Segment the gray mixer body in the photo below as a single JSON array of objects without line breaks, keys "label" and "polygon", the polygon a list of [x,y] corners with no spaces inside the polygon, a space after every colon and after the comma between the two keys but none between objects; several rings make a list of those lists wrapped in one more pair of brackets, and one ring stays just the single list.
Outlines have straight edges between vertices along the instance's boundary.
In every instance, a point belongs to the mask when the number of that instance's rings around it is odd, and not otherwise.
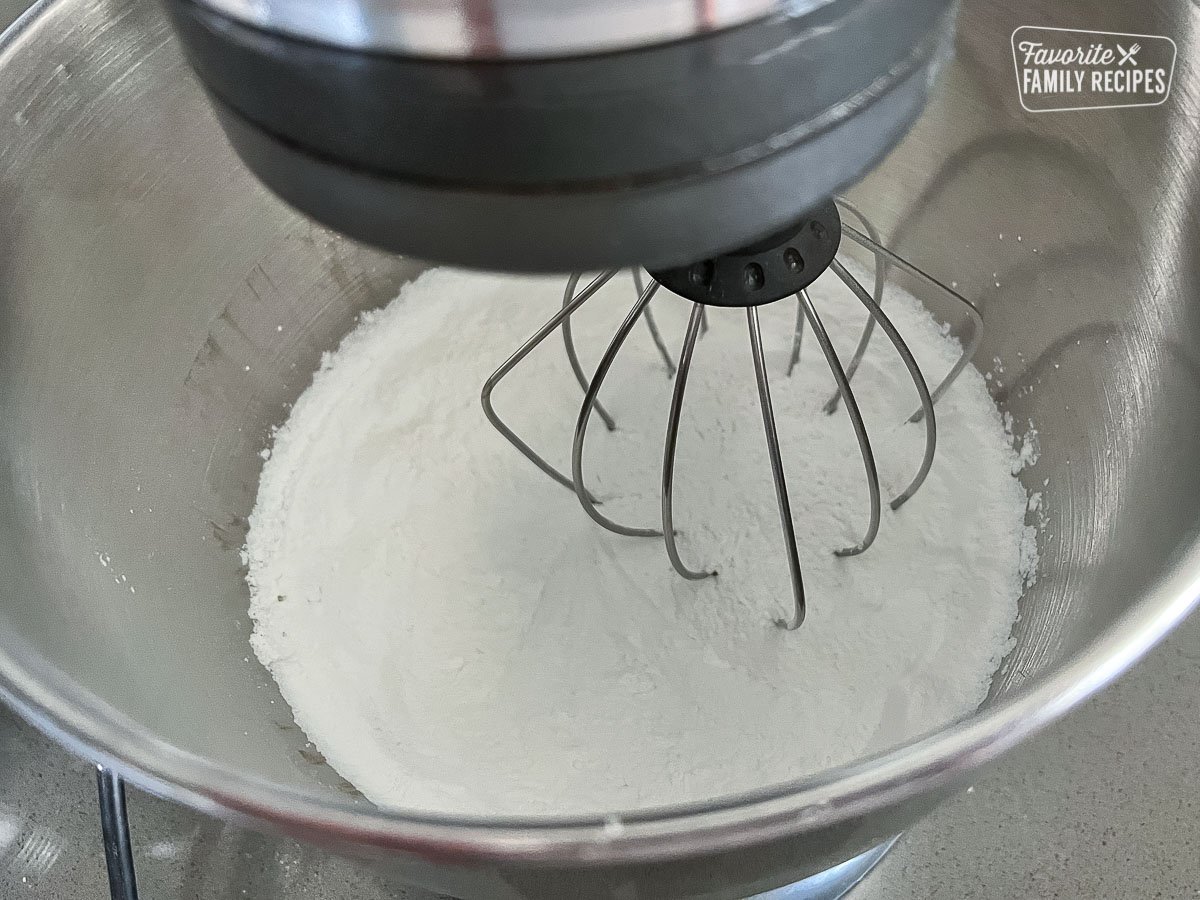
[{"label": "gray mixer body", "polygon": [[264,4],[230,0],[170,0],[167,5],[183,43],[237,152],[268,186],[299,209],[344,233],[389,250],[454,264],[520,271],[562,271],[624,265],[675,266],[738,247],[791,224],[812,206],[853,181],[895,144],[923,107],[930,79],[947,51],[953,23],[951,0],[740,0],[722,4],[674,0],[514,0],[404,4],[342,0],[329,6],[293,0]]}]

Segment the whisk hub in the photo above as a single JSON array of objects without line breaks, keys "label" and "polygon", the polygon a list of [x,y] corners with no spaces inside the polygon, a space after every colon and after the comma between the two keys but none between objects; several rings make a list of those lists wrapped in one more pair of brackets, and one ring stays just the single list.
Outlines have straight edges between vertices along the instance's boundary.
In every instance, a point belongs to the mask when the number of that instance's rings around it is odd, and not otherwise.
[{"label": "whisk hub", "polygon": [[841,236],[841,223],[838,209],[833,200],[827,200],[791,225],[741,249],[679,267],[650,271],[651,276],[665,288],[693,302],[714,306],[739,308],[764,305],[795,294],[807,287],[829,267],[839,247]]}]

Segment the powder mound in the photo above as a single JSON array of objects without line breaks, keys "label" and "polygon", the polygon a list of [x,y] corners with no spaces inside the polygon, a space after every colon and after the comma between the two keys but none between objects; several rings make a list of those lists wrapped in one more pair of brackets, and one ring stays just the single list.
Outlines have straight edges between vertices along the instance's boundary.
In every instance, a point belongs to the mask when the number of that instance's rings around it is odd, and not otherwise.
[{"label": "powder mound", "polygon": [[[414,281],[390,306],[367,315],[326,359],[278,434],[266,460],[246,546],[255,653],[274,675],[300,726],[333,766],[375,803],[414,810],[472,815],[601,814],[719,797],[786,781],[874,752],[968,714],[980,703],[1006,650],[1024,583],[1037,565],[1025,519],[1028,497],[1013,473],[1021,463],[980,373],[970,366],[937,406],[938,454],[925,487],[896,513],[885,507],[879,539],[862,557],[836,558],[832,550],[856,543],[867,523],[869,492],[846,412],[821,413],[835,383],[815,342],[806,343],[797,371],[785,377],[796,306],[787,300],[761,309],[764,341],[809,602],[807,622],[792,633],[771,624],[790,612],[790,591],[743,314],[710,309],[710,329],[697,345],[679,436],[674,508],[685,562],[719,570],[718,578],[686,582],[673,572],[660,539],[621,538],[594,525],[571,493],[542,475],[487,423],[478,401],[482,383],[561,303],[562,282],[434,270]],[[672,383],[645,327],[639,323],[612,369],[600,398],[618,424],[611,433],[594,417],[584,458],[587,481],[608,515],[626,524],[657,527],[665,423]],[[553,464],[568,470],[571,434],[582,396],[554,334],[496,388],[499,415]],[[919,402],[901,361],[878,331],[854,382],[888,499],[906,486],[920,463],[925,428],[902,423]],[[952,364],[960,348],[913,298],[892,287],[884,303],[933,385]],[[574,317],[576,343],[590,372],[635,297],[625,272]],[[810,290],[843,360],[852,353],[866,313],[849,293],[827,276]],[[678,353],[689,304],[664,292],[652,306],[669,348]]]}]

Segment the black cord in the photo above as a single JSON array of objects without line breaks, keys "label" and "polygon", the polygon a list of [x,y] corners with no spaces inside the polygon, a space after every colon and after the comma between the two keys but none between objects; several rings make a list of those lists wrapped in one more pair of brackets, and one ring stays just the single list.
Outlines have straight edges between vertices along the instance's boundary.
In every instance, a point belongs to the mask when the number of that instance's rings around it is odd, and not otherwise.
[{"label": "black cord", "polygon": [[97,776],[101,824],[110,890],[112,900],[138,900],[134,866],[127,815],[124,783],[115,772],[97,765]]}]

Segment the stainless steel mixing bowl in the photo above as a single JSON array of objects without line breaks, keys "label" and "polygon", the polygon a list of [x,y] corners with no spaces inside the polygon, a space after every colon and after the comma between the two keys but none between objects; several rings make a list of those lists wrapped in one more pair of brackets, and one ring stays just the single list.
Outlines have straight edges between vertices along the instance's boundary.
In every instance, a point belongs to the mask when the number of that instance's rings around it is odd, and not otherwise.
[{"label": "stainless steel mixing bowl", "polygon": [[[269,431],[358,312],[385,302],[423,266],[362,249],[303,221],[253,181],[226,146],[155,5],[133,0],[59,0],[28,19],[0,45],[0,654],[5,697],[59,740],[159,793],[374,859],[404,879],[468,897],[732,897],[786,883],[853,855],[899,831],[993,759],[1113,679],[1190,610],[1200,593],[1200,177],[1197,147],[1200,11],[1193,3],[967,3],[962,12],[956,57],[914,133],[854,193],[899,250],[979,302],[989,323],[978,361],[995,369],[995,398],[1020,423],[1037,422],[1040,459],[1021,476],[1045,495],[1041,578],[1023,599],[1013,648],[983,709],[946,728],[853,765],[745,796],[609,821],[459,821],[373,809],[321,762],[248,647],[247,597],[238,551]],[[1159,108],[1031,115],[1018,104],[1008,35],[1023,23],[1169,34],[1180,46],[1172,97]]]}]

